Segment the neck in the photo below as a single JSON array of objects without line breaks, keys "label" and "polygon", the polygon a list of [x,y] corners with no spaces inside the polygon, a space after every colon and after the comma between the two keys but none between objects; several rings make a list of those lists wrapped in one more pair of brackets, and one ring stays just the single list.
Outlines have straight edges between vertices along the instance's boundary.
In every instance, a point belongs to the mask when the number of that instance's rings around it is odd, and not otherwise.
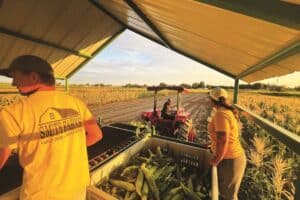
[{"label": "neck", "polygon": [[55,86],[54,85],[48,86],[50,85],[41,84],[37,84],[33,86],[32,86],[31,90],[27,91],[29,92],[21,93],[21,95],[26,96],[28,96],[38,91],[48,91],[55,90]]},{"label": "neck", "polygon": [[38,86],[36,91],[48,91],[55,90],[55,86],[54,85],[48,86],[50,85],[44,85],[42,84]]}]

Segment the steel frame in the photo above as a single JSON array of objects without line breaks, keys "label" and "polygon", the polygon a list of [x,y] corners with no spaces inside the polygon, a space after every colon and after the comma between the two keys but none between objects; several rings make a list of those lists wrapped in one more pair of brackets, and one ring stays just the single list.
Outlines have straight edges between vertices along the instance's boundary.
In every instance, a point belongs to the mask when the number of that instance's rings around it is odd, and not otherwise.
[{"label": "steel frame", "polygon": [[0,27],[0,33],[8,35],[14,37],[18,38],[32,42],[33,42],[46,46],[58,49],[75,55],[80,57],[87,58],[91,58],[91,55],[85,54],[75,50],[65,47],[58,45],[54,43],[53,43],[29,36],[21,33],[6,29],[7,28]]}]

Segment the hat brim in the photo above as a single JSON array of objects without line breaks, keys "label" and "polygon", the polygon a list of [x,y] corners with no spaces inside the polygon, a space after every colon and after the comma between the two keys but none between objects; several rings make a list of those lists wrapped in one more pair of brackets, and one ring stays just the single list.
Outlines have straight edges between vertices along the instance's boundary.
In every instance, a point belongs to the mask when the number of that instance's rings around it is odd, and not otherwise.
[{"label": "hat brim", "polygon": [[220,100],[210,95],[208,96],[215,101],[219,101]]},{"label": "hat brim", "polygon": [[0,69],[0,75],[4,76],[9,77],[11,78],[12,76],[10,74],[10,70],[8,69]]}]

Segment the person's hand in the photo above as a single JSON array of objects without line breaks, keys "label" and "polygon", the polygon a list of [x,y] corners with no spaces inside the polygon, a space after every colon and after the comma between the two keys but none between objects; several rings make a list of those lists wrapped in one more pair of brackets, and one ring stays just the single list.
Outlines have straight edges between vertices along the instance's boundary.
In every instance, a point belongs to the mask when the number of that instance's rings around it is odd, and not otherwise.
[{"label": "person's hand", "polygon": [[209,162],[210,165],[214,166],[218,166],[218,165],[220,162],[221,161],[217,159],[215,155]]}]

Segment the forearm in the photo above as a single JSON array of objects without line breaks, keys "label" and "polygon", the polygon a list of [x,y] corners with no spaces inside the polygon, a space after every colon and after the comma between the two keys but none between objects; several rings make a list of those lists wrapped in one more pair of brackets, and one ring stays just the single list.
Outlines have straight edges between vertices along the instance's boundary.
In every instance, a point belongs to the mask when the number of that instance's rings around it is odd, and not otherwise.
[{"label": "forearm", "polygon": [[222,160],[223,159],[227,149],[228,145],[228,138],[226,132],[217,132],[217,136],[216,147],[215,157],[213,159],[213,163],[216,165],[218,165]]},{"label": "forearm", "polygon": [[102,139],[102,133],[100,129],[101,134],[93,134],[87,133],[86,138],[86,144],[87,146],[91,146],[93,145]]},{"label": "forearm", "polygon": [[0,148],[0,170],[3,168],[6,162],[11,154],[11,150],[8,148]]},{"label": "forearm", "polygon": [[102,139],[102,132],[98,125],[97,126],[96,120],[92,119],[90,120],[89,120],[84,123],[86,132],[86,145],[89,146],[90,146],[96,143]]}]

